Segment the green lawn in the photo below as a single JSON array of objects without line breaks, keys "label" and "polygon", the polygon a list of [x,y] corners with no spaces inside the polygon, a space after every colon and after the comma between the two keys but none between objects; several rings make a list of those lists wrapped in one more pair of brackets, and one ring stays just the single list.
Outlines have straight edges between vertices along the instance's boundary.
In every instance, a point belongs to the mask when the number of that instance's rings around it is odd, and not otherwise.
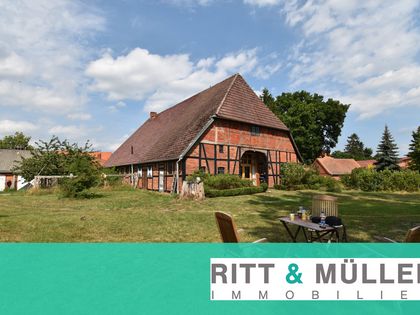
[{"label": "green lawn", "polygon": [[[238,227],[245,230],[240,234],[244,242],[266,237],[271,242],[286,242],[290,239],[277,219],[302,205],[309,207],[311,198],[317,192],[311,191],[290,192],[270,190],[265,193],[249,196],[227,197],[208,199],[200,202],[179,200],[169,195],[139,190],[119,190],[115,191],[98,191],[98,198],[81,200],[61,199],[55,194],[0,193],[0,242],[219,242],[220,240],[213,213],[218,210],[233,214]],[[347,227],[350,242],[365,242],[374,241],[374,236],[387,236],[401,241],[409,228],[420,224],[420,193],[379,193],[345,192],[333,195],[339,197],[339,213]]]}]

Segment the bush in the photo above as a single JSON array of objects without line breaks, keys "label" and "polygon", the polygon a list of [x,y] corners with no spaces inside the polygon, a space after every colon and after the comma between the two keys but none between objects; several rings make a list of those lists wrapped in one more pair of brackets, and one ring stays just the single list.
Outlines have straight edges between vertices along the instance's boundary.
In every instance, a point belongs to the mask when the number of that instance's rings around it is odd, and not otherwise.
[{"label": "bush", "polygon": [[282,185],[285,189],[289,190],[296,189],[296,186],[304,184],[304,179],[306,175],[305,167],[301,164],[293,163],[287,163],[289,164],[285,164],[281,167],[282,177]]},{"label": "bush", "polygon": [[229,189],[213,189],[205,188],[205,193],[206,197],[211,197],[209,198],[216,197],[236,196],[241,195],[247,195],[264,192],[266,191],[268,187],[267,184],[264,183],[259,186],[254,186],[244,187]]},{"label": "bush", "polygon": [[325,176],[320,176],[315,168],[311,167],[306,167],[300,164],[290,163],[292,164],[285,164],[282,168],[282,181],[281,185],[275,185],[276,190],[277,189],[295,190],[308,189],[320,190],[322,189],[326,190],[330,192],[341,192],[341,183],[333,178]]},{"label": "bush", "polygon": [[333,179],[335,178],[327,177],[323,177],[325,182],[326,190],[329,192],[333,192],[340,193],[342,190],[340,181]]},{"label": "bush", "polygon": [[88,174],[83,174],[73,178],[66,178],[61,181],[60,185],[62,192],[63,197],[76,198],[81,197],[83,198],[88,196],[87,191],[92,187],[96,186],[99,181],[99,176],[92,176]]},{"label": "bush", "polygon": [[239,175],[225,174],[220,174],[218,175],[213,175],[215,176],[207,175],[203,178],[203,179],[205,187],[207,187],[210,189],[221,190],[238,188],[247,187],[251,187],[252,185],[252,181],[243,179],[238,176]]},{"label": "bush", "polygon": [[82,153],[75,157],[68,166],[69,173],[76,175],[71,178],[63,178],[60,182],[60,187],[61,187],[63,196],[72,198],[79,197],[83,197],[87,196],[86,192],[91,188],[99,184],[100,180],[100,173],[98,164],[92,161],[91,157],[87,153]]},{"label": "bush", "polygon": [[211,176],[210,174],[206,173],[201,170],[195,170],[193,174],[189,175],[188,175],[186,179],[188,183],[196,182],[198,177],[200,180],[204,182],[207,178]]},{"label": "bush", "polygon": [[101,171],[100,181],[99,186],[106,187],[111,187],[113,188],[123,186],[127,186],[132,187],[123,182],[123,178],[120,176],[107,176],[110,175],[120,175],[116,169],[114,168],[102,168]]},{"label": "bush", "polygon": [[342,182],[347,188],[358,189],[365,191],[404,191],[413,192],[419,190],[420,182],[420,173],[408,170],[400,171],[392,171],[390,170],[378,171],[371,169],[358,168],[353,170],[351,174],[342,177]]}]

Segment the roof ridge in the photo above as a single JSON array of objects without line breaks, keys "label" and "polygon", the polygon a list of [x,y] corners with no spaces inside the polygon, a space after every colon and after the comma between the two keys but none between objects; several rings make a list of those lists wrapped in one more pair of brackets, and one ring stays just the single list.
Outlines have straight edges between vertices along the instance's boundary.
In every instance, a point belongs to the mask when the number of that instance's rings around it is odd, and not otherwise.
[{"label": "roof ridge", "polygon": [[236,73],[224,96],[216,110],[215,114],[216,116],[219,112],[219,111],[223,105],[228,95],[231,90],[232,87],[236,80],[239,75],[239,73]]},{"label": "roof ridge", "polygon": [[324,164],[322,160],[324,158],[322,157],[318,157],[317,159],[316,157],[316,162],[317,160],[319,164],[326,170],[328,174],[333,175],[333,174],[329,168]]},{"label": "roof ridge", "polygon": [[[207,88],[187,98],[182,100],[175,104],[167,108],[160,112],[158,112],[158,115],[173,109],[177,107],[187,101],[204,93],[218,85],[223,83],[223,82],[228,80],[234,76],[231,76],[213,85],[211,85]],[[238,75],[239,74],[234,74],[236,80],[236,75]],[[230,88],[229,86],[229,88],[228,91]]]}]

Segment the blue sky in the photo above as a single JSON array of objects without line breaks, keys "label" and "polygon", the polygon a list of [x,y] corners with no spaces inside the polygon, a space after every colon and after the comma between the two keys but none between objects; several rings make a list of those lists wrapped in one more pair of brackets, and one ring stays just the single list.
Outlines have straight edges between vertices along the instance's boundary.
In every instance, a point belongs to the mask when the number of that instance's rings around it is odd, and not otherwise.
[{"label": "blue sky", "polygon": [[351,104],[337,149],[342,149],[349,134],[356,132],[366,144],[375,150],[385,125],[389,126],[399,145],[401,155],[406,154],[412,132],[420,123],[420,23],[418,19],[420,7],[419,1],[350,1],[328,0],[318,1],[230,0],[92,1],[42,0],[12,1],[0,0],[0,136],[23,130],[35,139],[47,139],[53,134],[79,143],[89,139],[98,150],[113,150],[148,118],[148,111],[160,111],[203,89],[239,71],[257,93],[265,86],[275,95],[288,91],[304,89]]}]

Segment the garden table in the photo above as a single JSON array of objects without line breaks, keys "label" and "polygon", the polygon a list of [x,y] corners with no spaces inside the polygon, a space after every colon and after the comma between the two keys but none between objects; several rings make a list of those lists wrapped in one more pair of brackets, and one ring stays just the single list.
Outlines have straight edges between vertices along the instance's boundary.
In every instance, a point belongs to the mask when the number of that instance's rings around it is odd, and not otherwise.
[{"label": "garden table", "polygon": [[[337,229],[333,227],[326,225],[323,227],[320,226],[319,223],[314,223],[309,220],[303,220],[300,218],[296,217],[292,221],[289,216],[279,218],[293,242],[297,242],[297,237],[299,234],[299,232],[302,232],[307,243],[315,241],[323,242],[326,236],[327,241],[331,241],[334,234],[339,242],[339,235]],[[313,231],[315,233],[315,237],[311,236],[309,239],[307,235],[306,229]],[[293,234],[288,225],[292,225],[297,226],[296,230]]]}]

